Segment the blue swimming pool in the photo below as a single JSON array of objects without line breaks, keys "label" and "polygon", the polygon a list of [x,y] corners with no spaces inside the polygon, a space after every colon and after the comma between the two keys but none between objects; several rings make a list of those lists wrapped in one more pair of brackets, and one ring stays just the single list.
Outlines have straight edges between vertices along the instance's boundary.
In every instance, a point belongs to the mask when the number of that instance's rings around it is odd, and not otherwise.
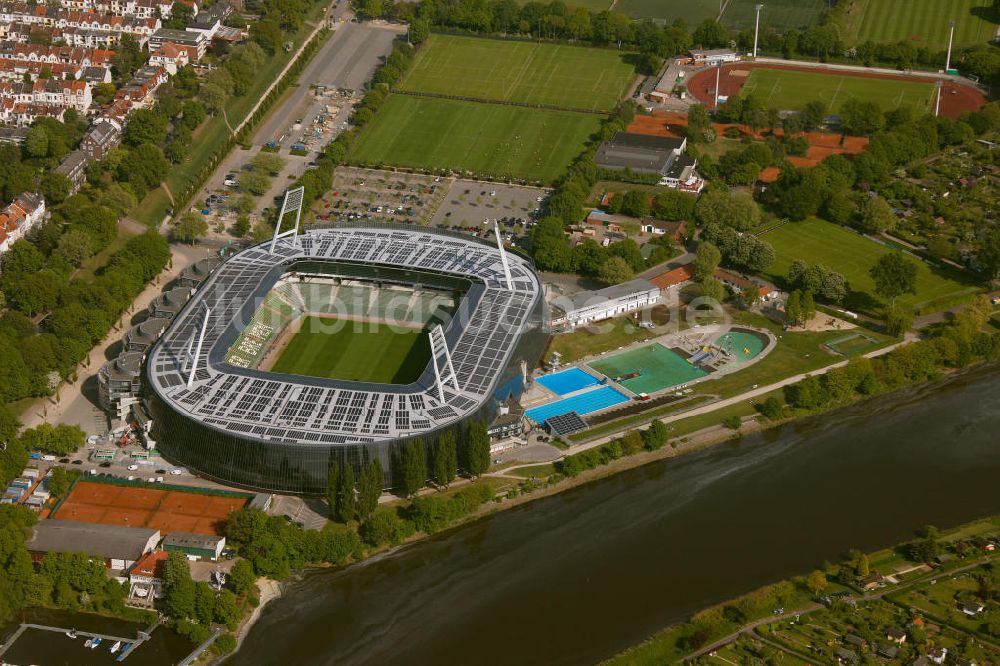
[{"label": "blue swimming pool", "polygon": [[598,380],[591,375],[577,367],[574,367],[563,371],[539,377],[537,380],[540,384],[559,395],[565,395],[598,384]]},{"label": "blue swimming pool", "polygon": [[540,424],[544,423],[546,419],[574,411],[581,415],[598,411],[629,400],[629,398],[612,387],[606,386],[571,397],[530,409],[526,410],[526,416],[536,423]]}]

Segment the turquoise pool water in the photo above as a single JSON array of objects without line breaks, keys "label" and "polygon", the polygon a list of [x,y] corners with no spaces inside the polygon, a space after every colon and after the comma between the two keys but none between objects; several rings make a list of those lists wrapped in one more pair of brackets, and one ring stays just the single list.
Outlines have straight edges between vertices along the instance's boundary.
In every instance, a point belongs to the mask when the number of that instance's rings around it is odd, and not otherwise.
[{"label": "turquoise pool water", "polygon": [[565,395],[599,383],[596,378],[579,368],[575,367],[569,369],[540,377],[537,379],[538,383],[544,386],[558,395]]},{"label": "turquoise pool water", "polygon": [[536,423],[541,424],[549,418],[575,411],[582,416],[586,414],[598,411],[620,403],[629,401],[629,398],[612,387],[606,386],[585,393],[526,410],[526,416]]},{"label": "turquoise pool water", "polygon": [[732,352],[737,362],[746,362],[756,357],[765,348],[765,342],[758,336],[750,333],[737,330],[733,330],[724,334],[715,340],[715,344],[721,348],[726,349]]}]

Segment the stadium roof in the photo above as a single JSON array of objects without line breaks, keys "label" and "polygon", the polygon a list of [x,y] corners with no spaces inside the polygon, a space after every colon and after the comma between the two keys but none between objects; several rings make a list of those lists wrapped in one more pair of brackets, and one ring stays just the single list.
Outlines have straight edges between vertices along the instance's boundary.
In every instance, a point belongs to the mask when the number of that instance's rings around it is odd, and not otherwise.
[{"label": "stadium roof", "polygon": [[[176,411],[213,428],[235,435],[268,441],[323,445],[363,443],[417,435],[447,426],[475,413],[491,394],[528,324],[542,289],[529,261],[507,252],[514,289],[507,290],[498,247],[466,235],[452,235],[405,227],[339,227],[326,229],[313,227],[301,236],[280,239],[273,255],[268,252],[270,242],[238,252],[213,272],[186,305],[148,356],[147,371],[153,390]],[[407,385],[385,385],[264,372],[232,365],[225,360],[226,353],[265,296],[293,261],[321,259],[358,265],[391,266],[467,279],[473,283],[445,333],[460,390],[446,383],[442,402],[429,364],[417,382]],[[186,368],[193,340],[200,330],[206,306],[210,311],[201,358],[189,389]]]}]

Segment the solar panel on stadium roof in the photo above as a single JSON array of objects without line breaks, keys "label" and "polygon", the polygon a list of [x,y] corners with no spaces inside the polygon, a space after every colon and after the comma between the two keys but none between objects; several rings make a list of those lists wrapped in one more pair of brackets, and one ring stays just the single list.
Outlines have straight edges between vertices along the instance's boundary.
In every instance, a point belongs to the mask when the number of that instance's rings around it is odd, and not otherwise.
[{"label": "solar panel on stadium roof", "polygon": [[586,423],[577,412],[573,411],[565,414],[551,417],[545,421],[545,424],[553,435],[560,436],[568,435],[585,429],[588,427]]}]

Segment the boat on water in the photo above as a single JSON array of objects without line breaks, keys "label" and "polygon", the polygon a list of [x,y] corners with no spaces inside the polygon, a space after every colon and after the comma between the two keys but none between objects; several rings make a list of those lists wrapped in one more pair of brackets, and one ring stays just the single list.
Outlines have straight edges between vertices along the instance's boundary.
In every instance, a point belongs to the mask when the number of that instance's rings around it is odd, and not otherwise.
[{"label": "boat on water", "polygon": [[110,647],[110,652],[113,654],[117,652],[121,646],[122,645],[121,641],[117,641]]},{"label": "boat on water", "polygon": [[74,640],[77,636],[77,632],[74,628],[64,633],[66,636]]},{"label": "boat on water", "polygon": [[99,637],[95,638],[94,638],[91,644],[91,649],[97,648],[102,642],[102,639]]},{"label": "boat on water", "polygon": [[122,647],[121,651],[116,660],[118,662],[122,662],[127,656],[132,645],[132,643],[125,643]]},{"label": "boat on water", "polygon": [[85,647],[90,648],[94,645],[93,644],[94,639],[87,639],[85,643],[84,642]]}]

